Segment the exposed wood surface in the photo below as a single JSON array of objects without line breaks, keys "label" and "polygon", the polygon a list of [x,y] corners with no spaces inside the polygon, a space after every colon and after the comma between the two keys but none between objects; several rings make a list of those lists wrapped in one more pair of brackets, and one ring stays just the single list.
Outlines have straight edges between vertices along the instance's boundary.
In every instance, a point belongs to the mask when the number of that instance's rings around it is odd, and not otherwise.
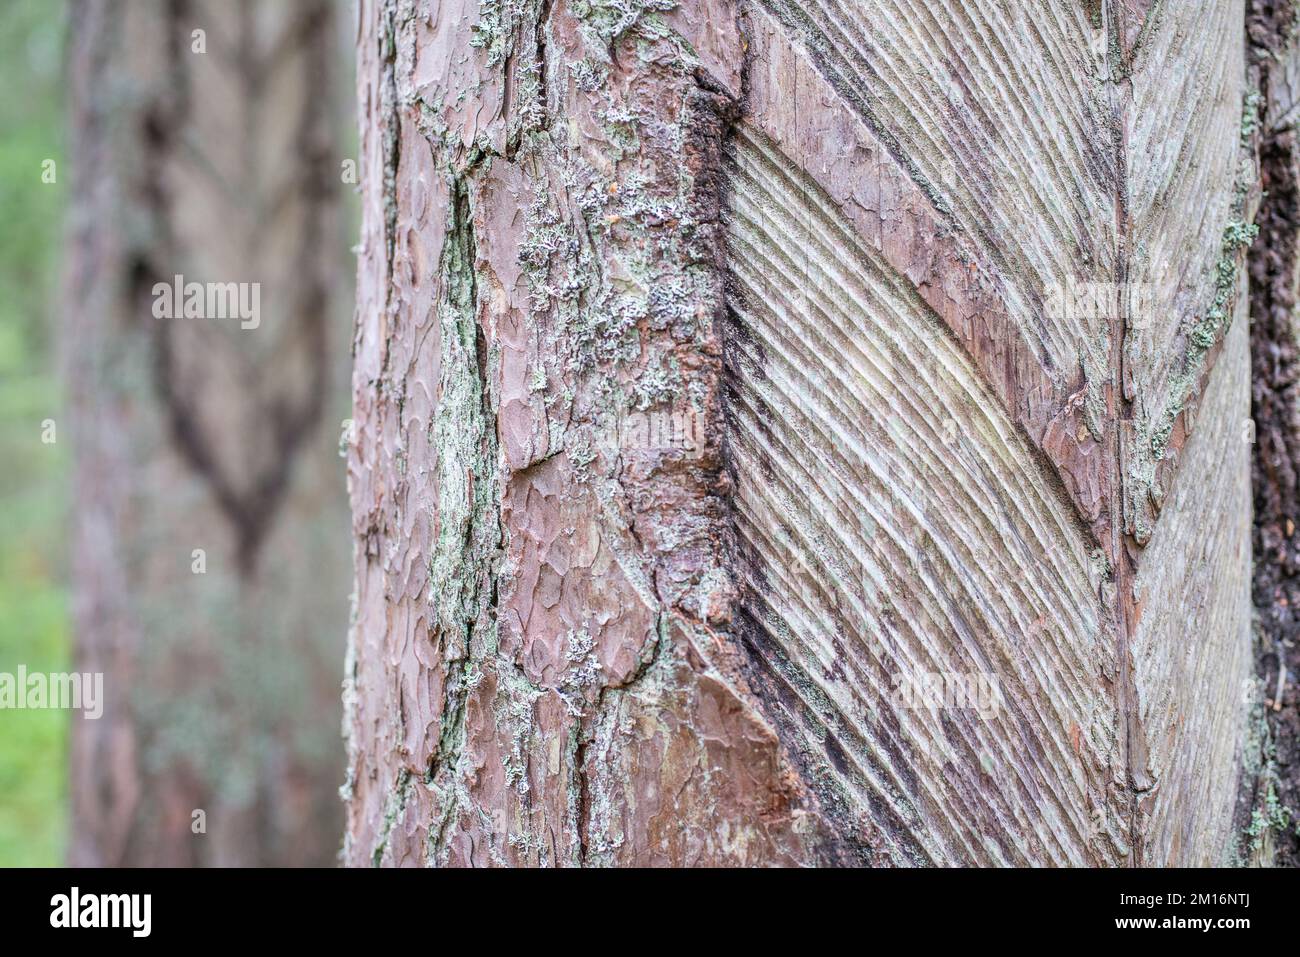
[{"label": "exposed wood surface", "polygon": [[1131,100],[1124,103],[1124,180],[1122,197],[1127,209],[1125,281],[1154,286],[1156,308],[1125,325],[1119,374],[1123,414],[1121,464],[1124,481],[1124,531],[1142,543],[1153,532],[1163,497],[1168,494],[1178,468],[1178,452],[1187,432],[1180,411],[1203,391],[1215,358],[1207,340],[1220,339],[1231,311],[1231,301],[1216,301],[1220,289],[1235,291],[1235,270],[1241,257],[1238,249],[1224,250],[1226,230],[1249,221],[1256,176],[1251,143],[1243,141],[1243,124],[1249,108],[1245,80],[1244,5],[1238,2],[1162,3],[1153,7],[1152,22],[1130,66]]},{"label": "exposed wood surface", "polygon": [[[729,247],[733,284],[735,389],[729,426],[740,534],[753,600],[753,656],[770,674],[773,702],[796,729],[801,761],[825,787],[827,803],[843,814],[871,808],[870,821],[845,821],[885,862],[942,864],[1102,863],[1115,860],[1115,850],[1091,837],[1094,810],[1106,809],[1115,717],[1103,676],[1114,671],[1113,648],[1103,640],[1098,573],[1070,504],[982,380],[976,368],[910,284],[853,232],[824,194],[800,182],[791,162],[743,124],[735,137],[729,197]],[[996,675],[1003,700],[993,721],[965,709],[910,708],[891,700],[898,681],[936,673]]]},{"label": "exposed wood surface", "polygon": [[[1002,48],[991,64],[972,59],[991,27],[982,6],[954,15],[941,4],[882,4],[878,11],[858,4],[813,5],[805,9],[776,3],[773,7],[790,25],[757,8],[749,16],[752,59],[748,105],[751,119],[827,192],[867,241],[876,244],[966,345],[1004,407],[1051,457],[1086,522],[1105,522],[1111,478],[1103,453],[1098,370],[1104,373],[1105,353],[1098,345],[1099,320],[1055,321],[1046,316],[1046,289],[1083,269],[1082,280],[1113,274],[1115,157],[1098,149],[1112,135],[1102,122],[1109,114],[1099,86],[1085,73],[1087,52],[1082,14],[1067,16],[1054,41],[1023,40],[1024,78],[1046,84],[1040,96],[1017,99],[1009,116],[1006,73],[1021,65]],[[997,34],[1011,44],[1020,34],[1008,23]],[[1085,369],[1095,371],[1090,394]],[[965,18],[973,12],[979,19],[975,28]]]}]

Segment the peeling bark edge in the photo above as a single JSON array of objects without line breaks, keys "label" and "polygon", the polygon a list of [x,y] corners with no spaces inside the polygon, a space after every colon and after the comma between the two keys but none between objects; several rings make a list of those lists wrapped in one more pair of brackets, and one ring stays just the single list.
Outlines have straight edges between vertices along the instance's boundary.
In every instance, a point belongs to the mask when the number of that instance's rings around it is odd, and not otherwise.
[{"label": "peeling bark edge", "polygon": [[1300,145],[1294,125],[1274,126],[1270,118],[1294,105],[1274,103],[1273,74],[1284,70],[1288,58],[1296,58],[1296,8],[1283,0],[1249,0],[1246,17],[1251,70],[1258,85],[1255,115],[1244,119],[1257,134],[1263,197],[1255,220],[1261,233],[1249,253],[1252,385],[1254,526],[1253,531],[1256,686],[1251,704],[1252,736],[1248,743],[1238,804],[1239,854],[1248,863],[1300,867],[1300,835],[1293,816],[1300,803],[1300,700],[1295,691],[1295,676],[1300,673],[1300,539],[1296,535],[1300,489],[1296,480],[1300,467],[1300,330],[1295,314],[1300,245]]}]

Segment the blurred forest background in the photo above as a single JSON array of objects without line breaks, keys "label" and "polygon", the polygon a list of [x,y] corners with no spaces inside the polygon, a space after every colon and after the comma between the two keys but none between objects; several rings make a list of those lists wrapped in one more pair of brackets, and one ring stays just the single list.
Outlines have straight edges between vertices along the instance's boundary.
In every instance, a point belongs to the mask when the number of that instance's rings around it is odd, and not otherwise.
[{"label": "blurred forest background", "polygon": [[[64,170],[63,58],[67,11],[58,0],[6,0],[0,7],[0,87],[11,92],[0,100],[0,318],[0,484],[0,671],[12,672],[22,663],[31,671],[59,671],[71,668],[66,562],[66,522],[69,456],[66,444],[41,442],[41,421],[62,418],[63,395],[57,372],[56,316],[65,183],[42,184],[39,173],[46,158]],[[7,711],[0,734],[0,866],[50,866],[62,863],[66,839],[68,711],[50,710]]]},{"label": "blurred forest background", "polygon": [[[53,709],[0,711],[0,866],[55,866],[66,863],[307,863],[333,859],[339,831],[311,826],[335,814],[343,765],[338,684],[342,674],[351,547],[338,443],[349,405],[346,371],[354,286],[355,187],[339,175],[340,164],[356,156],[352,77],[353,5],[332,0],[294,0],[262,6],[243,0],[127,0],[3,0],[0,11],[0,136],[0,521],[0,672],[93,670],[82,660],[99,637],[75,634],[78,601],[93,633],[104,595],[125,590],[122,605],[139,625],[129,678],[104,667],[107,696],[125,695],[135,736],[128,768],[104,752],[118,729],[107,720],[86,723],[80,758],[69,759],[77,713]],[[149,380],[156,326],[123,326],[141,310],[111,292],[143,254],[169,279],[171,269],[211,282],[266,276],[261,338],[168,326],[166,333],[207,427],[235,449],[231,475],[250,473],[240,430],[260,417],[278,420],[285,397],[240,392],[247,377],[292,381],[303,362],[322,364],[326,391],[303,443],[255,571],[235,571],[236,536],[222,533],[218,489],[177,447]],[[102,207],[76,179],[81,156],[69,156],[73,128],[111,160],[94,174],[113,176],[130,220],[140,172],[97,125],[149,128],[94,89],[129,69],[143,102],[164,102],[178,64],[195,84],[194,99],[169,132],[184,147],[211,145],[166,159],[171,222],[151,248]],[[313,204],[323,192],[327,216],[303,253],[329,285],[309,295],[275,278],[245,231],[283,187],[285,202]],[[99,574],[73,541],[87,509],[73,489],[99,488],[100,435],[115,417],[126,422],[125,461],[146,452],[107,514],[129,516],[116,530],[108,574]],[[274,149],[305,141],[274,132],[300,128],[296,103],[318,91],[332,112],[331,143],[311,145],[305,173],[277,183]],[[135,779],[134,820],[107,826],[130,836],[120,855],[92,836],[78,858],[71,822],[93,816],[100,804],[117,815],[122,775]],[[94,306],[66,299],[72,229],[80,212],[80,244],[95,253]],[[217,199],[193,192],[204,164],[234,190],[210,245],[193,228]],[[161,55],[165,24],[188,40],[191,24],[210,27],[213,51],[198,61],[179,43]],[[285,336],[321,328],[328,334],[328,356],[283,355]],[[205,849],[158,846],[189,837],[192,804],[217,817]],[[278,253],[314,221],[276,211],[269,248]],[[67,377],[70,328],[103,336]],[[78,25],[87,87],[78,111],[69,77]],[[208,549],[208,577],[190,579],[190,540]],[[251,90],[279,99],[269,112],[227,102]],[[70,392],[89,402],[80,447]],[[326,24],[329,67],[322,71],[314,22]],[[92,569],[78,600],[76,558]],[[97,42],[107,22],[120,34],[115,47]],[[228,182],[245,165],[259,171],[251,183]],[[121,622],[104,625],[110,647],[120,643]],[[57,442],[41,441],[45,421],[57,422]],[[56,163],[56,182],[41,182],[46,160]],[[256,147],[224,135],[233,123]],[[249,857],[249,840],[267,849],[263,858]],[[158,573],[157,541],[171,564]],[[285,54],[285,37],[309,52]],[[96,461],[78,474],[78,452]],[[98,414],[96,394],[113,413]]]}]

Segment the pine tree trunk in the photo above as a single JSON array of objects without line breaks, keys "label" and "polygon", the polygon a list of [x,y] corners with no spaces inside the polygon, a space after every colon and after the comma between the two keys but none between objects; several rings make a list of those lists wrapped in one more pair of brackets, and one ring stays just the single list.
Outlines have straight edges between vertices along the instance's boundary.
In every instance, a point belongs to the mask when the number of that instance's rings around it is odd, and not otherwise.
[{"label": "pine tree trunk", "polygon": [[[338,183],[329,87],[338,57],[330,2],[278,4],[82,0],[71,7],[72,216],[66,304],[71,431],[75,454],[73,587],[77,669],[105,674],[106,708],[101,719],[73,721],[71,861],[83,865],[239,865],[329,863],[337,851],[337,696],[338,622],[345,613],[346,553],[330,537],[345,513],[337,454],[336,401],[345,355],[338,311]],[[260,283],[258,318],[158,318],[159,285],[170,286],[178,274],[187,283]]]},{"label": "pine tree trunk", "polygon": [[357,578],[345,700],[350,738],[346,862],[354,864],[1211,864],[1234,857],[1251,700],[1250,350],[1244,264],[1258,192],[1257,137],[1243,2],[903,0],[521,0],[511,3],[362,1],[358,40],[364,207],[354,374],[355,443],[348,454]]}]

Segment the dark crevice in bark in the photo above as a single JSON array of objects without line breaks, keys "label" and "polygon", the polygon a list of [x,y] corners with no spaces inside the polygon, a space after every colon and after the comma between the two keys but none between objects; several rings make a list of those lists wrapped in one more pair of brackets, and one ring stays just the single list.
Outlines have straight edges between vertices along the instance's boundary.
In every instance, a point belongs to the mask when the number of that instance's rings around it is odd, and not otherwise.
[{"label": "dark crevice in bark", "polygon": [[[573,824],[576,831],[577,850],[575,863],[581,867],[587,864],[589,852],[588,832],[590,825],[591,792],[588,774],[585,767],[587,759],[587,749],[594,739],[594,735],[585,722],[576,725],[572,733],[577,737],[573,750],[573,777],[571,784],[576,793],[576,810]],[[596,703],[596,708],[602,704],[603,690]]]},{"label": "dark crevice in bark", "polygon": [[[1260,162],[1263,196],[1256,221],[1261,232],[1249,255],[1251,334],[1253,447],[1254,557],[1253,598],[1257,616],[1256,673],[1261,685],[1265,729],[1260,773],[1244,784],[1247,836],[1258,841],[1269,830],[1276,865],[1300,867],[1300,840],[1293,814],[1300,809],[1300,696],[1296,694],[1295,676],[1300,673],[1300,539],[1296,535],[1300,514],[1300,345],[1296,312],[1298,249],[1300,242],[1300,184],[1297,173],[1300,150],[1293,126],[1271,129],[1266,124],[1260,133]],[[1294,56],[1295,6],[1288,0],[1254,0],[1248,5],[1247,26],[1252,64],[1259,71],[1260,117],[1270,116],[1270,79],[1281,57]]]},{"label": "dark crevice in bark", "polygon": [[[434,582],[433,591],[454,596],[455,607],[441,609],[430,634],[449,665],[439,738],[424,773],[424,782],[441,792],[442,807],[429,829],[428,862],[439,863],[456,815],[460,810],[461,761],[466,743],[466,720],[474,671],[485,662],[498,617],[499,586],[497,565],[502,538],[499,491],[496,487],[495,398],[492,394],[487,342],[480,318],[477,241],[471,196],[473,176],[482,169],[486,155],[474,150],[463,173],[452,174],[447,230],[440,269],[443,293],[442,308],[454,316],[450,329],[444,324],[443,337],[456,337],[458,343],[444,342],[441,388],[445,397],[467,388],[471,394],[466,406],[454,410],[455,428],[471,436],[463,454],[454,454],[449,446],[442,451],[465,468],[468,481],[468,498],[458,541],[451,546],[462,559],[458,567],[443,571],[460,577],[455,590],[445,591],[446,582]],[[440,522],[460,521],[455,515],[443,515]]]}]

